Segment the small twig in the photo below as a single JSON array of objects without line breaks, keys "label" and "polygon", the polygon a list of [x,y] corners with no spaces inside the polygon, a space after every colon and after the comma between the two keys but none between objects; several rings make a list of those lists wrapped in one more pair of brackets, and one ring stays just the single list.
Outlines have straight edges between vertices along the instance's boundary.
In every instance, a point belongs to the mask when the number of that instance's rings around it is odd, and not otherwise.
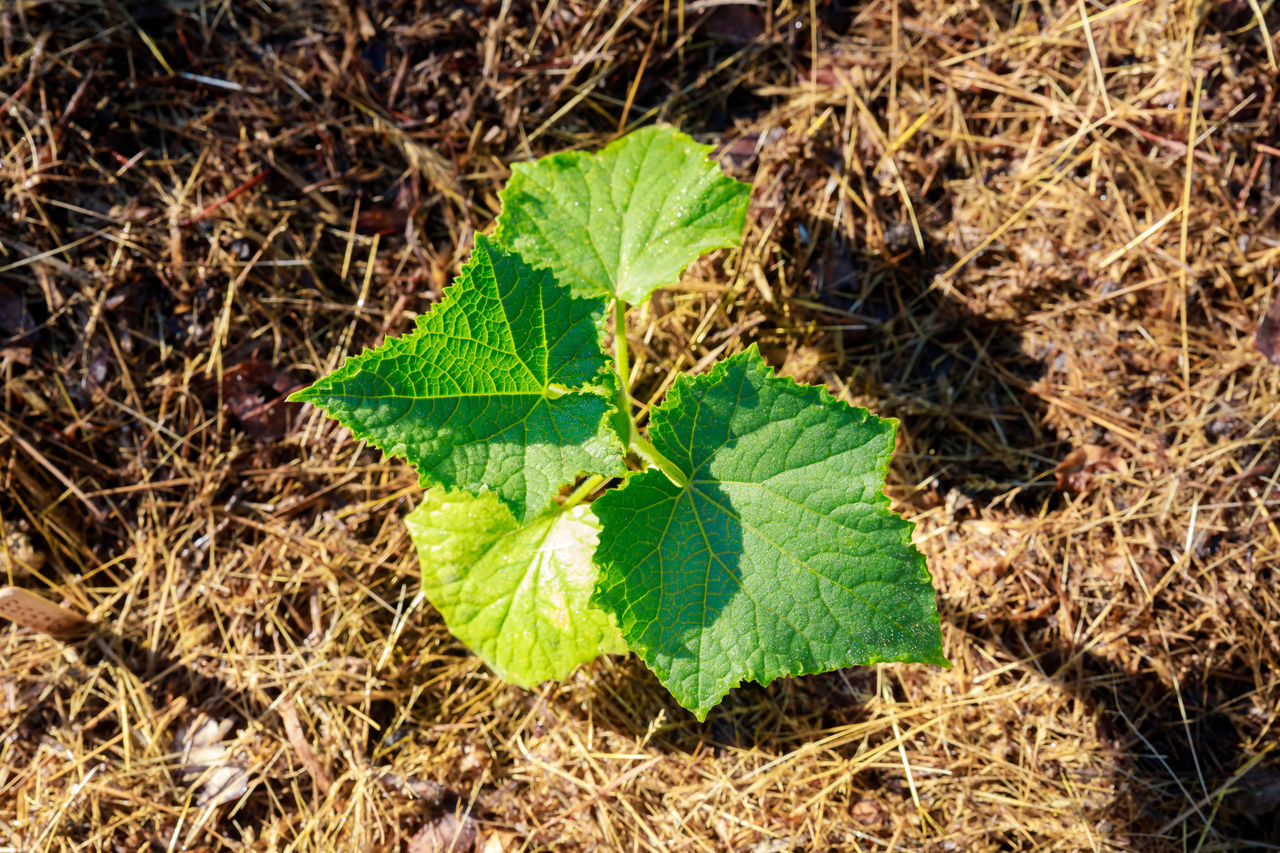
[{"label": "small twig", "polygon": [[294,698],[290,697],[280,704],[279,710],[287,738],[301,762],[308,771],[322,794],[328,794],[333,782],[331,776],[321,765],[302,728]]},{"label": "small twig", "polygon": [[629,769],[600,788],[589,797],[579,802],[572,808],[554,817],[548,825],[568,820],[580,811],[593,805],[609,793],[625,784],[648,769],[661,762],[664,756],[657,755]]},{"label": "small twig", "polygon": [[11,440],[34,460],[48,471],[74,495],[89,511],[95,522],[102,522],[108,517],[61,469],[50,461],[4,421],[0,420],[0,428]]},{"label": "small twig", "polygon": [[248,190],[256,186],[268,177],[272,170],[270,166],[263,170],[216,201],[207,206],[195,216],[178,222],[179,227],[188,227],[201,221],[224,205]]},{"label": "small twig", "polygon": [[18,102],[24,96],[31,86],[32,82],[32,78],[28,78],[12,95],[0,95],[4,100],[0,105],[0,117],[4,116],[12,105]]}]

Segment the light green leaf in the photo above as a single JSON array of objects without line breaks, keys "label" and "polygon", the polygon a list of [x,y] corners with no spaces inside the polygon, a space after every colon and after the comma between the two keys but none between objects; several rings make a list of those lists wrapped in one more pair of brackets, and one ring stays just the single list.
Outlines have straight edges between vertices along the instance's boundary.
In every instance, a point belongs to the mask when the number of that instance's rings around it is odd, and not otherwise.
[{"label": "light green leaf", "polygon": [[672,127],[659,125],[640,129],[608,145],[598,153],[568,152],[551,155],[532,163],[514,164],[512,177],[502,192],[496,239],[515,250],[535,265],[546,265],[579,296],[615,296],[630,304],[642,303],[654,289],[676,282],[684,268],[706,251],[740,244],[750,186],[727,177],[706,157],[712,146],[701,145]]},{"label": "light green leaf", "polygon": [[347,360],[339,369],[289,398],[315,404],[385,453],[406,458],[416,467],[424,486],[433,483],[477,493],[490,489],[511,507],[517,519],[528,520],[546,508],[559,488],[584,472],[612,475],[625,471],[621,447],[605,418],[612,408],[611,391],[597,381],[609,367],[600,345],[598,323],[602,301],[575,298],[545,270],[533,270],[518,256],[479,236],[471,258],[438,306],[420,318],[415,331]]},{"label": "light green leaf", "polygon": [[911,524],[893,513],[882,491],[897,424],[837,401],[824,390],[775,377],[754,347],[697,378],[678,377],[665,401],[651,413],[652,444],[689,478],[682,489],[656,470],[633,476],[624,488],[608,493],[592,504],[603,526],[597,558],[602,573],[594,601],[616,616],[623,636],[680,703],[702,718],[731,689],[745,679],[768,683],[775,678],[885,661],[916,661],[944,665],[935,595],[924,557],[910,542]]},{"label": "light green leaf", "polygon": [[474,496],[435,488],[427,490],[423,503],[405,518],[419,556],[425,595],[440,612],[450,630],[504,680],[529,689],[545,680],[564,678],[578,665],[605,653],[626,652],[612,616],[588,603],[598,573],[591,559],[598,538],[598,523],[588,507],[582,504],[562,513],[548,513],[521,527],[507,508],[491,495]]}]

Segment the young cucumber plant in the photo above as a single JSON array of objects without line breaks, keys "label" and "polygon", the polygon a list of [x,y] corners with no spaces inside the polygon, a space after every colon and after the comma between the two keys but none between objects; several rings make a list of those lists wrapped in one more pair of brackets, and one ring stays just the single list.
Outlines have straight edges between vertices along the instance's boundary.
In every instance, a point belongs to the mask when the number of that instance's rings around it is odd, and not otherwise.
[{"label": "young cucumber plant", "polygon": [[[658,125],[632,133],[594,154],[562,153],[513,167],[493,238],[480,236],[459,277],[409,334],[362,353],[290,399],[313,403],[387,454],[405,458],[418,470],[426,495],[406,520],[421,563],[424,592],[454,633],[503,679],[524,687],[559,678],[602,653],[636,652],[680,703],[701,718],[737,684],[885,661],[914,661],[950,666],[942,652],[936,601],[925,559],[909,540],[913,525],[892,512],[883,491],[897,424],[836,400],[823,389],[776,376],[753,346],[699,376],[678,376],[664,401],[650,411],[647,437],[633,422],[625,312],[677,278],[701,253],[740,243],[750,187],[724,176],[703,147],[675,129]],[[615,337],[612,360],[603,344],[610,314]],[[613,480],[619,485],[588,504],[587,499]],[[629,457],[647,469],[628,470]]]}]

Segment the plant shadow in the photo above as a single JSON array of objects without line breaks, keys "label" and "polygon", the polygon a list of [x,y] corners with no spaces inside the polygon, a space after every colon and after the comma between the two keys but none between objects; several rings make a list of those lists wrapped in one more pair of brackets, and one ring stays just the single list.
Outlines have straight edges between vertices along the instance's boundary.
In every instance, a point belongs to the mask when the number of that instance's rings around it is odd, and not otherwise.
[{"label": "plant shadow", "polygon": [[1129,843],[1153,849],[1193,849],[1213,841],[1218,849],[1275,849],[1280,843],[1280,762],[1252,750],[1232,717],[1248,706],[1253,681],[1227,670],[1207,668],[1194,677],[1170,683],[1167,671],[1157,664],[1134,671],[1069,642],[1050,639],[1060,633],[1048,617],[1023,621],[996,619],[975,623],[969,614],[946,612],[943,618],[1005,659],[1023,661],[1023,667],[1057,686],[1098,722],[1100,739],[1116,757],[1113,773],[1118,780],[1109,820],[1121,817]]},{"label": "plant shadow", "polygon": [[[947,526],[980,518],[983,506],[1032,521],[1061,503],[1052,474],[1068,448],[1046,424],[1046,406],[1037,389],[1054,351],[1028,344],[1016,320],[1061,297],[1061,286],[1024,288],[1016,299],[991,299],[987,310],[939,285],[939,276],[957,261],[945,251],[901,245],[894,256],[852,252],[837,240],[811,262],[808,316],[834,354],[835,376],[857,398],[875,401],[876,410],[900,418],[901,443],[890,476],[890,488],[911,515],[938,510]],[[942,595],[940,617],[965,643],[986,644],[1000,660],[1017,661],[1079,704],[1098,723],[1097,739],[1115,749],[1110,773],[1118,780],[1107,817],[1134,844],[1196,844],[1216,834],[1240,845],[1262,847],[1280,842],[1280,769],[1275,761],[1255,757],[1230,717],[1247,704],[1253,679],[1228,671],[1211,671],[1174,689],[1155,667],[1133,672],[1094,652],[1063,641],[1050,613],[991,618]],[[606,670],[606,688],[621,697],[628,714],[598,720],[638,738],[660,713],[667,720],[650,742],[667,753],[693,755],[745,749],[776,758],[849,725],[872,720],[887,689],[897,701],[913,702],[903,685],[925,677],[918,668],[852,667],[829,673],[737,687],[700,723],[675,703],[654,676],[634,659]],[[782,365],[797,348],[781,335],[762,334],[758,340],[769,361]],[[902,783],[890,771],[860,770],[859,784],[874,787]],[[792,371],[802,381],[823,382],[822,368]],[[857,744],[834,749],[851,757]]]},{"label": "plant shadow", "polygon": [[874,400],[877,412],[900,419],[899,441],[889,485],[909,491],[920,509],[949,496],[958,504],[1000,502],[1021,513],[1038,513],[1053,484],[1045,480],[1064,452],[1061,441],[1045,425],[1046,406],[1035,389],[1045,372],[1046,349],[1031,351],[1014,318],[1037,309],[1053,294],[1048,287],[1029,287],[1004,300],[985,293],[962,297],[947,284],[944,275],[958,260],[952,252],[924,236],[922,249],[908,233],[890,233],[892,255],[851,251],[840,236],[831,239],[812,265],[812,279],[818,302],[826,309],[838,376],[856,395]]},{"label": "plant shadow", "polygon": [[[822,382],[822,372],[789,370],[786,346],[794,339],[795,314],[806,315],[819,336],[815,344],[836,354],[834,371],[855,397],[877,399],[876,410],[899,418],[901,443],[890,477],[895,493],[908,492],[908,502],[922,509],[945,500],[961,515],[966,507],[1001,499],[1021,513],[1037,513],[1049,493],[1043,480],[1059,458],[1059,441],[1043,427],[1044,405],[1030,389],[1044,372],[1039,358],[1025,352],[1011,321],[973,314],[964,302],[934,284],[939,274],[956,260],[944,251],[903,248],[892,258],[857,252],[842,240],[832,240],[821,253],[813,253],[808,291],[792,301],[790,322],[774,316],[774,331],[767,325],[739,341],[741,347],[758,342],[768,361],[801,381]],[[735,747],[759,749],[769,753],[856,718],[869,696],[865,679],[876,670],[858,667],[816,676],[779,680],[766,687],[748,683],[733,691],[699,724],[674,702],[653,676],[638,663],[619,668],[625,681],[645,683],[643,693],[618,680],[607,688],[626,695],[621,705],[636,712],[615,722],[621,730],[641,734],[660,711],[672,722],[660,733],[663,747],[679,753]],[[729,557],[741,558],[742,530],[720,532],[739,547]],[[696,534],[696,512],[688,512],[679,522]],[[732,497],[708,495],[709,504],[732,505]]]}]

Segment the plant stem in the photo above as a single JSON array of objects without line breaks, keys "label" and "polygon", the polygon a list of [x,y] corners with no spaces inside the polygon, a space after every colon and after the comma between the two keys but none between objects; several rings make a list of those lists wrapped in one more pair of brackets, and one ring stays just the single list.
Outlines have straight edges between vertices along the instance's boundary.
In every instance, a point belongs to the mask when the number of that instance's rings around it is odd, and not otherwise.
[{"label": "plant stem", "polygon": [[626,304],[620,299],[616,299],[614,305],[615,337],[615,354],[616,368],[620,382],[622,404],[625,408],[630,435],[626,437],[624,443],[629,449],[633,449],[652,466],[657,468],[674,483],[682,488],[688,485],[688,479],[678,467],[659,452],[653,444],[638,431],[632,414],[633,404],[629,389],[630,378],[626,334]]},{"label": "plant stem", "polygon": [[[614,306],[615,336],[615,359],[616,367],[624,397],[630,402],[629,379],[628,348],[626,334],[626,304],[620,299],[615,299]],[[628,408],[628,417],[630,420],[630,408]]]},{"label": "plant stem", "polygon": [[560,512],[565,512],[581,503],[607,479],[604,475],[594,475],[586,480],[566,498],[560,507]]},{"label": "plant stem", "polygon": [[648,439],[636,432],[633,436],[633,444],[636,451],[652,465],[656,467],[676,485],[683,488],[688,486],[689,480],[679,468],[658,451]]},{"label": "plant stem", "polygon": [[[632,415],[632,403],[629,393],[629,371],[625,319],[626,305],[618,298],[614,304],[615,336],[615,370],[618,381],[614,404],[623,422],[619,430],[624,450],[631,450],[632,436],[637,432]],[[619,425],[615,419],[614,425],[617,429]]]}]

